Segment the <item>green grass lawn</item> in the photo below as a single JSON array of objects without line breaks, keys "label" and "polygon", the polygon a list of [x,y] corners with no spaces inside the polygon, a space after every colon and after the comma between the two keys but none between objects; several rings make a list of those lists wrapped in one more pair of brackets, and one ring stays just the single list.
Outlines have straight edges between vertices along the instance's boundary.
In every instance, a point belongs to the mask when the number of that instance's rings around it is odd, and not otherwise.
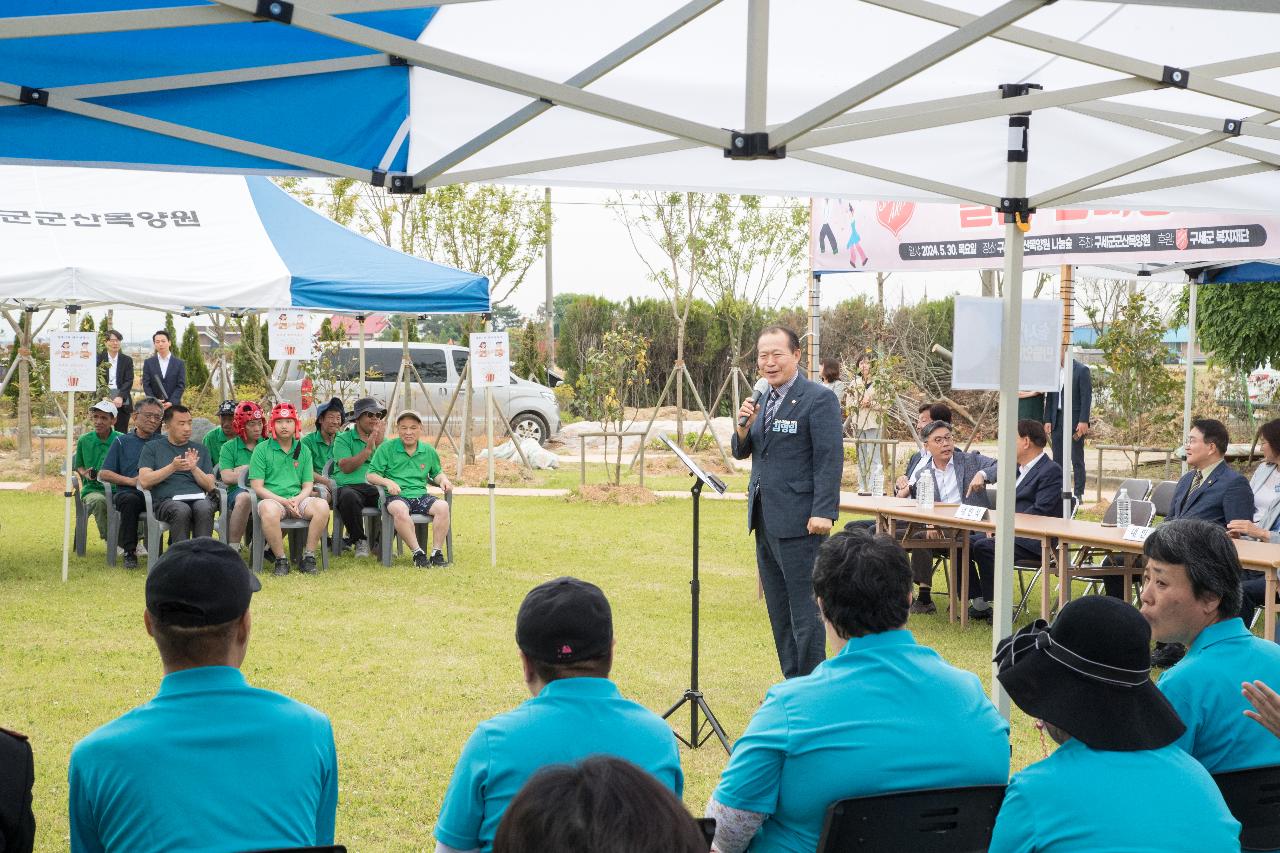
[{"label": "green grass lawn", "polygon": [[[391,569],[345,556],[321,576],[266,577],[253,605],[253,633],[244,671],[254,685],[284,692],[325,712],[333,721],[341,764],[337,839],[355,850],[428,850],[440,802],[460,747],[477,722],[527,699],[514,646],[514,614],[526,590],[547,578],[570,573],[600,584],[613,603],[617,641],[614,676],[624,693],[660,713],[677,700],[688,683],[690,502],[671,498],[649,507],[598,506],[556,499],[504,499],[498,505],[499,566],[488,563],[486,499],[462,497],[455,504],[457,563],[445,571],[415,570],[403,557]],[[30,734],[36,756],[37,850],[67,848],[66,767],[71,746],[92,729],[152,697],[161,675],[157,653],[142,627],[144,573],[105,568],[102,546],[91,526],[89,555],[72,561],[69,584],[59,579],[63,500],[52,495],[0,491],[0,696],[0,724]],[[767,688],[780,677],[763,602],[757,599],[752,541],[745,531],[742,503],[703,502],[702,689],[732,738],[741,733]],[[963,631],[942,615],[912,619],[915,637],[989,682],[990,628],[980,622]],[[688,808],[700,815],[727,758],[715,741],[696,751],[682,750]],[[1042,757],[1038,738],[1027,717],[1014,711],[1014,769]],[[928,750],[949,733],[921,731],[917,749]],[[687,711],[678,720],[687,732]]]}]

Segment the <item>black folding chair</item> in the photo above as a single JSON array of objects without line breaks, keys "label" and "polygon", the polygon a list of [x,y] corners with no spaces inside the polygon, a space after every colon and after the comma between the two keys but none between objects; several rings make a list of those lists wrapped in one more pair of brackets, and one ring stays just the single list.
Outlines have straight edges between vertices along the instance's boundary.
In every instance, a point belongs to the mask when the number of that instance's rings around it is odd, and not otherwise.
[{"label": "black folding chair", "polygon": [[903,792],[837,801],[828,808],[817,849],[818,853],[851,853],[855,851],[874,851],[878,853],[985,853],[989,846],[996,818],[1006,790],[1005,785],[993,785]]},{"label": "black folding chair", "polygon": [[319,846],[288,848],[275,848],[263,850],[244,851],[244,853],[347,853],[347,848],[343,845],[330,845],[326,846]]},{"label": "black folding chair", "polygon": [[1232,814],[1241,824],[1241,849],[1247,851],[1280,849],[1280,764],[1213,775],[1215,780]]},{"label": "black folding chair", "polygon": [[1150,496],[1150,500],[1155,507],[1155,515],[1163,520],[1171,511],[1173,498],[1177,485],[1177,481],[1160,481],[1154,488]]}]

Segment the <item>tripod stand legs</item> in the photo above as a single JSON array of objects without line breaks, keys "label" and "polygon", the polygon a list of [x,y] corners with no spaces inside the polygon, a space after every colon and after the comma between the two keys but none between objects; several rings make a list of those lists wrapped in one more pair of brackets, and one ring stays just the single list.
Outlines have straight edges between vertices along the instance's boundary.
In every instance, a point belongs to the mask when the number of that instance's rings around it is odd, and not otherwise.
[{"label": "tripod stand legs", "polygon": [[[685,692],[684,696],[662,715],[663,719],[669,718],[687,702],[690,706],[691,720],[690,736],[687,740],[677,732],[672,731],[676,738],[690,748],[697,748],[708,741],[714,733],[728,754],[732,751],[726,734],[700,691],[690,689]],[[700,726],[698,720],[699,708],[705,717],[704,723]],[[708,723],[713,731],[705,734],[701,733]]]}]

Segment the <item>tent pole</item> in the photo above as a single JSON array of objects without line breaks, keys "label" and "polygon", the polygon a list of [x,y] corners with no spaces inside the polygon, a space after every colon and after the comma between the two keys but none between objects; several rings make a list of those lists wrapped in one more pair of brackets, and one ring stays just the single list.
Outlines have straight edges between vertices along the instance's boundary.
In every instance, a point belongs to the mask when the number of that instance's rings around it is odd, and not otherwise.
[{"label": "tent pole", "polygon": [[367,397],[366,378],[365,322],[365,315],[357,315],[358,325],[357,333],[358,337],[359,363],[359,379],[360,397]]},{"label": "tent pole", "polygon": [[[1068,378],[1063,385],[1061,400],[1063,415],[1063,447],[1060,451],[1063,461],[1063,518],[1070,518],[1073,500],[1070,496],[1074,494],[1074,480],[1072,450],[1074,438],[1074,424],[1072,420],[1074,360],[1074,350],[1072,345],[1073,327],[1072,309],[1073,269],[1072,265],[1064,265],[1061,270],[1061,290],[1063,301],[1062,361],[1064,376]],[[1101,483],[1102,471],[1100,466],[1096,473]],[[1067,433],[1068,425],[1073,429]]]},{"label": "tent pole", "polygon": [[[545,268],[545,287],[546,291],[545,300],[546,324],[546,364],[549,371],[555,368],[554,294],[553,277],[552,248],[552,218],[551,197],[552,191],[550,187],[546,187],[544,198],[544,213],[546,221]],[[551,378],[548,373],[548,385]]]},{"label": "tent pole", "polygon": [[[1187,349],[1185,360],[1185,373],[1182,440],[1184,441],[1189,432],[1194,398],[1194,352],[1197,340],[1197,307],[1199,282],[1193,279],[1190,283],[1188,322]],[[1187,470],[1187,462],[1184,454],[1181,466],[1181,473],[1185,474]]]},{"label": "tent pole", "polygon": [[409,372],[411,361],[409,350],[409,322],[408,315],[402,315],[402,355],[401,374],[403,378],[403,397],[400,408],[401,411],[411,408],[411,388]]},{"label": "tent pole", "polygon": [[809,339],[808,378],[815,382],[820,374],[820,308],[821,300],[820,289],[821,275],[811,272],[810,277],[809,306]]},{"label": "tent pole", "polygon": [[[61,566],[61,576],[64,583],[68,582],[68,565],[71,542],[71,519],[74,511],[73,504],[72,473],[74,430],[74,416],[75,412],[74,401],[75,392],[68,390],[67,395],[67,409],[65,415],[65,428],[66,438],[64,452],[64,525]],[[67,323],[68,330],[73,331],[77,329],[76,318],[79,306],[69,304],[66,309],[68,318]]]},{"label": "tent pole", "polygon": [[[497,566],[496,532],[495,462],[493,430],[493,398],[491,385],[486,385],[485,391],[487,449],[486,455],[488,472],[487,485],[489,512],[489,531],[491,562],[491,567]],[[485,331],[493,331],[493,324],[491,319],[486,319]],[[518,441],[513,434],[513,443],[518,445]],[[469,357],[468,363],[472,362]]]},{"label": "tent pole", "polygon": [[[995,525],[995,566],[992,645],[993,656],[999,640],[1012,633],[1012,614],[1015,490],[1016,478],[1008,475],[1015,469],[1017,428],[1017,394],[1019,383],[1024,238],[1017,217],[1028,218],[1030,214],[1011,212],[1026,203],[1027,134],[1030,120],[1029,114],[1009,116],[1006,192],[1001,204],[1006,210],[1004,257],[1004,298],[1002,323],[997,457],[1004,472],[997,480],[997,505]],[[991,698],[1003,716],[1008,719],[1010,712],[1009,698],[996,678],[998,667],[992,663]]]}]

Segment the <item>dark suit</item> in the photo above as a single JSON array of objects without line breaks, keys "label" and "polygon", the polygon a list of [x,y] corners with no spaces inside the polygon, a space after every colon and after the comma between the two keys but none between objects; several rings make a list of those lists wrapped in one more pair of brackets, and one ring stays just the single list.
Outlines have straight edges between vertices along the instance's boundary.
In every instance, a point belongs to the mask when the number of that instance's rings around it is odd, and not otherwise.
[{"label": "dark suit", "polygon": [[1195,471],[1189,471],[1181,477],[1177,484],[1167,520],[1178,518],[1192,518],[1204,520],[1225,527],[1229,521],[1242,519],[1252,521],[1255,508],[1254,496],[1248,480],[1224,461],[1216,466],[1210,474],[1193,493],[1188,494]]},{"label": "dark suit", "polygon": [[[1015,512],[1052,517],[1062,517],[1062,468],[1047,456],[1042,458],[1017,482],[1015,492]],[[976,590],[987,601],[993,601],[994,586],[995,539],[984,533],[975,533],[970,536],[970,555],[975,571],[971,571],[971,590]],[[1014,541],[1015,559],[1041,560],[1041,540],[1017,536]]]},{"label": "dark suit", "polygon": [[[971,495],[967,493],[968,485],[979,471],[984,473],[988,481],[993,481],[996,475],[996,461],[977,452],[967,453],[958,449],[953,451],[952,460],[955,464],[961,503],[989,508],[985,488]],[[909,552],[914,582],[931,587],[934,557],[948,553],[943,549],[910,548]],[[931,456],[917,452],[909,461],[906,475],[911,481],[910,496],[917,497],[916,481],[912,476],[921,460],[929,465],[928,470],[934,481],[934,493],[935,501],[941,500],[936,473]],[[912,538],[923,536],[925,532],[921,531]]]},{"label": "dark suit", "polygon": [[162,378],[158,356],[153,355],[144,360],[142,381],[144,392],[148,395],[175,405],[180,404],[187,384],[185,363],[175,355],[171,355],[167,373]]},{"label": "dark suit", "polygon": [[25,736],[0,728],[0,853],[30,853],[33,848],[35,829],[35,820],[32,809],[32,792],[34,780],[34,770],[32,750]]},{"label": "dark suit", "polygon": [[[1073,359],[1072,380],[1072,416],[1064,419],[1061,409],[1061,394],[1057,392],[1046,393],[1042,423],[1051,424],[1053,460],[1061,466],[1062,462],[1064,421],[1069,433],[1074,434],[1076,423],[1089,423],[1091,413],[1092,393],[1091,373],[1087,367],[1078,360]],[[1084,439],[1072,439],[1072,462],[1074,491],[1077,496],[1083,495],[1086,475],[1084,448]]]},{"label": "dark suit", "polygon": [[752,458],[752,467],[748,490],[748,529],[756,533],[757,562],[781,667],[785,678],[807,674],[825,659],[825,633],[813,598],[812,571],[818,549],[826,537],[807,533],[807,524],[810,517],[837,518],[843,459],[842,424],[838,400],[825,388],[798,375],[779,405],[769,433],[764,430],[768,397],[761,401],[759,413],[744,439],[735,434],[730,445],[735,459]]},{"label": "dark suit", "polygon": [[[121,351],[117,357],[117,364],[116,381],[109,389],[109,396],[122,398],[122,404],[118,409],[115,430],[123,434],[127,434],[132,410],[132,390],[135,378],[132,358]],[[108,355],[105,350],[98,353],[96,362],[100,371],[110,369],[100,367],[108,361]]]}]

